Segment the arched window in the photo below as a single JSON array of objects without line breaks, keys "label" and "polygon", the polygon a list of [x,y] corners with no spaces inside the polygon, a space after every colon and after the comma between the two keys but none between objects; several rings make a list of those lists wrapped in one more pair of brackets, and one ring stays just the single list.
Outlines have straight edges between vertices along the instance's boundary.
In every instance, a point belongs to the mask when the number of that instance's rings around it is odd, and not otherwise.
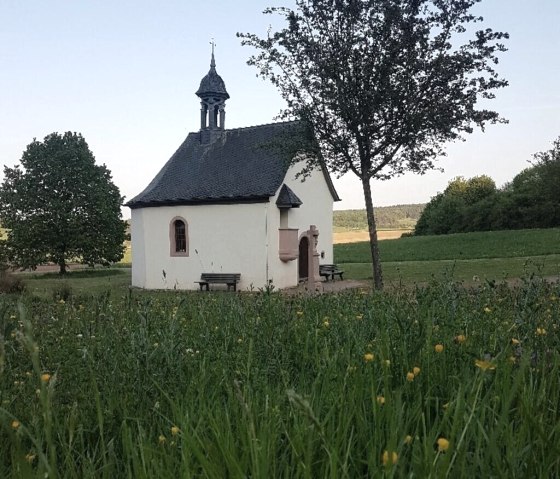
[{"label": "arched window", "polygon": [[176,217],[170,222],[170,252],[171,256],[189,256],[188,228],[188,225],[184,218]]}]

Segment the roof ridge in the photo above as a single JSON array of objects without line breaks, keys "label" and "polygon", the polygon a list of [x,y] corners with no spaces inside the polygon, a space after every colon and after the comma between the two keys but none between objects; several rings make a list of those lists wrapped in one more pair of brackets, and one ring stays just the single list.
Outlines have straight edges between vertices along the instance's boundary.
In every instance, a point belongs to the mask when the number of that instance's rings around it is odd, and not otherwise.
[{"label": "roof ridge", "polygon": [[241,130],[255,129],[256,128],[270,126],[277,126],[300,122],[300,120],[286,120],[288,121],[272,122],[263,124],[246,126],[244,127],[232,128],[228,128],[224,130],[225,132]]}]

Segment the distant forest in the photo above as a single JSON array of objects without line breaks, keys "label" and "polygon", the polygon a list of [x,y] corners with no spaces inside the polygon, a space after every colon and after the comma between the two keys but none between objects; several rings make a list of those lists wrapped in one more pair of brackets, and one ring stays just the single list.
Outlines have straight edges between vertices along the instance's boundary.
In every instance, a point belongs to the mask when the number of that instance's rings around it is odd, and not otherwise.
[{"label": "distant forest", "polygon": [[[374,208],[377,225],[377,229],[394,230],[410,230],[414,228],[426,204],[408,204]],[[334,231],[363,230],[368,230],[367,221],[365,208],[361,210],[348,210],[334,211],[333,220]]]}]

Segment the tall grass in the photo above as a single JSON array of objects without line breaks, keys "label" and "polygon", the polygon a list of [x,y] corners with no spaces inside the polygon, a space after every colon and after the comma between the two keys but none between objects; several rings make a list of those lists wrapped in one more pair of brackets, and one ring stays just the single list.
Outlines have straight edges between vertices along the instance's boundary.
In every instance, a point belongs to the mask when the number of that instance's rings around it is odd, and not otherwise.
[{"label": "tall grass", "polygon": [[358,291],[320,297],[286,296],[275,294],[127,294],[120,297],[102,296],[53,301],[29,296],[0,298],[0,477],[140,478],[167,477],[446,477],[556,477],[560,472],[560,366],[558,324],[560,317],[559,286],[532,279],[513,289],[501,286],[464,290],[448,280],[424,288],[381,294]]}]

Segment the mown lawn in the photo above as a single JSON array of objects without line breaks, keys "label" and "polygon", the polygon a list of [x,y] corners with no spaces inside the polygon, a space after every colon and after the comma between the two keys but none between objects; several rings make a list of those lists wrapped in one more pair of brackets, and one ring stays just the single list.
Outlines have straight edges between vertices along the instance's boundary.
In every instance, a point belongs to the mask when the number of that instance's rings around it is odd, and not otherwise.
[{"label": "mown lawn", "polygon": [[[560,229],[550,229],[470,233],[438,236],[408,237],[380,242],[380,251],[385,281],[390,284],[398,283],[409,284],[426,282],[436,278],[451,278],[471,283],[484,280],[495,281],[517,278],[532,274],[555,277],[560,276]],[[372,278],[369,243],[338,244],[334,246],[335,261],[345,272],[347,278],[365,280]]]},{"label": "mown lawn", "polygon": [[560,477],[560,285],[527,278],[516,288],[483,284],[467,290],[449,281],[384,293],[357,291],[314,297],[273,294],[126,293],[74,295],[65,299],[41,298],[36,295],[0,296],[0,477],[130,478],[249,477],[257,478],[374,477]]},{"label": "mown lawn", "polygon": [[[394,240],[387,240],[380,242],[380,252],[382,261],[387,262],[457,260],[494,258],[509,258],[554,255],[560,254],[560,228],[547,229],[467,233],[447,235],[407,237]],[[366,263],[371,261],[368,242],[335,245],[334,252],[336,263]]]}]

